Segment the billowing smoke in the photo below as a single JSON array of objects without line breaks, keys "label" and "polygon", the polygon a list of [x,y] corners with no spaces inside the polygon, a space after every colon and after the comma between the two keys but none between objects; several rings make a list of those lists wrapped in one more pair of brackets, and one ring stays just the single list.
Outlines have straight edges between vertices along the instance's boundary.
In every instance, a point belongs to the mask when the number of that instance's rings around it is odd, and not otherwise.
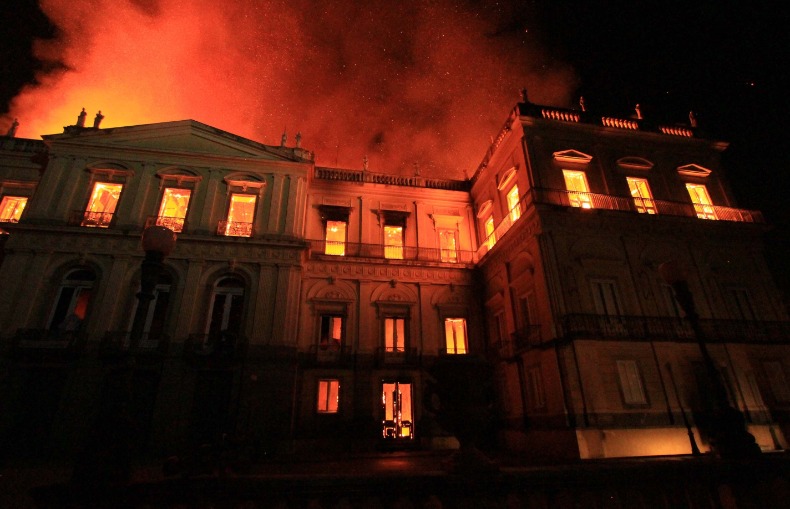
[{"label": "billowing smoke", "polygon": [[570,68],[555,63],[529,39],[522,24],[509,22],[514,13],[502,11],[496,2],[436,0],[374,0],[331,2],[304,0],[41,0],[41,8],[59,29],[58,39],[36,42],[36,53],[42,60],[62,62],[61,70],[37,77],[40,84],[28,86],[13,100],[8,117],[20,119],[19,137],[61,132],[63,126],[75,123],[77,114],[85,106],[90,120],[99,109],[105,116],[102,128],[191,118],[263,143],[278,144],[285,128],[291,145],[297,131],[303,133],[302,146],[315,151],[318,165],[361,168],[363,156],[368,155],[371,172],[412,173],[418,164],[422,175],[457,179],[477,166],[488,144],[518,99],[518,90],[526,85],[534,102],[565,104],[576,81]]}]

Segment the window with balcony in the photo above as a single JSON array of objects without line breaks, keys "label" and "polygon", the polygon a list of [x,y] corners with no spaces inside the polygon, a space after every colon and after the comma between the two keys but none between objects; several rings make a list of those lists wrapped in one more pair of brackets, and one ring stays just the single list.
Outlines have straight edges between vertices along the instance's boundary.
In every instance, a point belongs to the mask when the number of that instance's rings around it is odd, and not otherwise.
[{"label": "window with balcony", "polygon": [[643,406],[648,404],[646,395],[642,381],[642,377],[636,360],[617,360],[616,363],[623,401],[626,406]]},{"label": "window with balcony", "polygon": [[337,379],[322,379],[318,381],[317,398],[317,413],[330,414],[338,413],[339,409],[339,397],[340,381]]},{"label": "window with balcony", "polygon": [[91,301],[96,277],[93,271],[86,269],[78,269],[70,271],[64,278],[57,291],[55,301],[50,316],[48,329],[61,335],[73,335],[79,331],[87,315]]},{"label": "window with balcony", "polygon": [[457,231],[454,229],[438,229],[440,252],[440,258],[442,262],[455,263],[458,261],[457,241]]},{"label": "window with balcony", "polygon": [[210,341],[217,338],[227,338],[232,340],[238,336],[242,329],[242,321],[244,302],[245,284],[236,277],[224,277],[217,282],[212,293],[210,305],[210,314],[207,326],[207,333]]},{"label": "window with balcony", "polygon": [[82,219],[81,226],[106,228],[110,226],[113,217],[123,188],[123,184],[104,182],[95,182],[90,198]]},{"label": "window with balcony", "polygon": [[326,314],[320,316],[319,329],[319,335],[318,342],[320,351],[325,351],[334,352],[339,351],[342,347],[343,342],[344,324],[343,316]]},{"label": "window with balcony", "polygon": [[191,195],[191,189],[172,187],[166,187],[163,193],[156,223],[157,225],[166,227],[175,232],[181,232],[183,229]]},{"label": "window with balcony", "polygon": [[403,242],[404,227],[399,225],[384,225],[384,250],[385,258],[392,259],[404,259],[404,240]]},{"label": "window with balcony", "polygon": [[575,207],[588,209],[592,208],[592,204],[586,177],[584,171],[563,170],[563,174],[566,186],[570,206]]},{"label": "window with balcony", "polygon": [[639,213],[655,214],[657,213],[647,179],[641,178],[627,177],[628,184],[632,199],[636,208]]},{"label": "window with balcony", "polygon": [[325,247],[325,254],[330,255],[345,256],[346,243],[347,221],[326,220]]},{"label": "window with balcony", "polygon": [[0,201],[0,222],[4,222],[17,223],[21,217],[23,211],[26,205],[28,198],[19,196],[7,196],[2,197]]},{"label": "window with balcony", "polygon": [[520,202],[519,191],[518,186],[514,184],[506,196],[509,213],[511,221],[513,222],[517,221],[520,217],[521,212],[520,207]]},{"label": "window with balcony", "polygon": [[446,353],[449,355],[464,354],[468,353],[466,321],[464,318],[446,318],[444,319]]},{"label": "window with balcony", "polygon": [[221,225],[221,233],[226,236],[251,237],[257,198],[258,195],[237,193],[231,193],[227,217],[224,225]]},{"label": "window with balcony", "polygon": [[496,239],[494,233],[495,229],[493,216],[488,216],[484,223],[484,230],[486,238],[485,242],[489,250],[493,248],[496,242]]},{"label": "window with balcony", "polygon": [[385,317],[384,322],[385,353],[404,353],[406,350],[407,340],[405,323],[406,321],[404,317]]},{"label": "window with balcony", "polygon": [[705,185],[699,184],[686,183],[686,187],[694,207],[695,212],[698,218],[716,220],[717,218],[716,213],[706,187]]}]

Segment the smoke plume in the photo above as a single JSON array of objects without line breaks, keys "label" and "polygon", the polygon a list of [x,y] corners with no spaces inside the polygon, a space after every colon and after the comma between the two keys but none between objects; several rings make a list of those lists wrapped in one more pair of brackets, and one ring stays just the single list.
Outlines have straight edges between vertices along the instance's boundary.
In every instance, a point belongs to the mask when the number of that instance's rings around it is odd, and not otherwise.
[{"label": "smoke plume", "polygon": [[41,8],[60,30],[57,39],[36,41],[35,54],[44,61],[62,63],[27,87],[13,100],[8,117],[21,119],[18,136],[35,138],[74,123],[83,106],[91,117],[100,109],[105,116],[102,128],[191,118],[263,143],[278,144],[285,129],[292,145],[295,133],[302,132],[302,146],[315,151],[318,165],[361,168],[363,156],[368,155],[371,172],[412,173],[417,164],[425,177],[460,178],[478,165],[488,144],[519,97],[517,91],[526,85],[534,102],[565,104],[576,80],[571,69],[552,60],[531,37],[522,21],[524,15],[502,7],[496,2],[436,0],[380,0],[329,2],[306,0],[41,0]]}]

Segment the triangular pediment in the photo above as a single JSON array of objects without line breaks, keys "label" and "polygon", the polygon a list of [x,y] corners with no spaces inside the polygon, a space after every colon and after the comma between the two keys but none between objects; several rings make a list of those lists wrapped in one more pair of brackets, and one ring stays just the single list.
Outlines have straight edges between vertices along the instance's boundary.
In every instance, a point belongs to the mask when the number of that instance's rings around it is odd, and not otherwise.
[{"label": "triangular pediment", "polygon": [[677,170],[680,175],[692,177],[706,177],[711,174],[711,170],[693,163],[678,167]]},{"label": "triangular pediment", "polygon": [[569,150],[559,151],[553,153],[553,158],[557,161],[565,163],[588,164],[592,160],[592,156],[576,150],[570,149]]},{"label": "triangular pediment", "polygon": [[43,136],[48,141],[73,145],[88,145],[95,147],[119,148],[185,154],[199,154],[229,157],[239,157],[281,161],[294,161],[299,159],[293,156],[293,149],[265,145],[201,123],[193,120],[180,121],[102,129],[87,129],[61,134]]}]

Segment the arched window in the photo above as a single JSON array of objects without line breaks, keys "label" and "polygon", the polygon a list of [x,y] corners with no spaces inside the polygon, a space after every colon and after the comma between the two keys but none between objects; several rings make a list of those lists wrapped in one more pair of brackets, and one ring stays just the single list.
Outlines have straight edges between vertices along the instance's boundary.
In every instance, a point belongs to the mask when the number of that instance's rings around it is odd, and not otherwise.
[{"label": "arched window", "polygon": [[210,316],[207,325],[208,338],[231,334],[238,336],[241,330],[244,301],[245,284],[240,278],[229,276],[216,281],[210,304]]},{"label": "arched window", "polygon": [[58,289],[50,317],[48,328],[51,330],[66,333],[74,333],[80,330],[82,324],[86,318],[91,301],[96,277],[94,272],[89,269],[82,268],[72,270],[65,275]]}]

